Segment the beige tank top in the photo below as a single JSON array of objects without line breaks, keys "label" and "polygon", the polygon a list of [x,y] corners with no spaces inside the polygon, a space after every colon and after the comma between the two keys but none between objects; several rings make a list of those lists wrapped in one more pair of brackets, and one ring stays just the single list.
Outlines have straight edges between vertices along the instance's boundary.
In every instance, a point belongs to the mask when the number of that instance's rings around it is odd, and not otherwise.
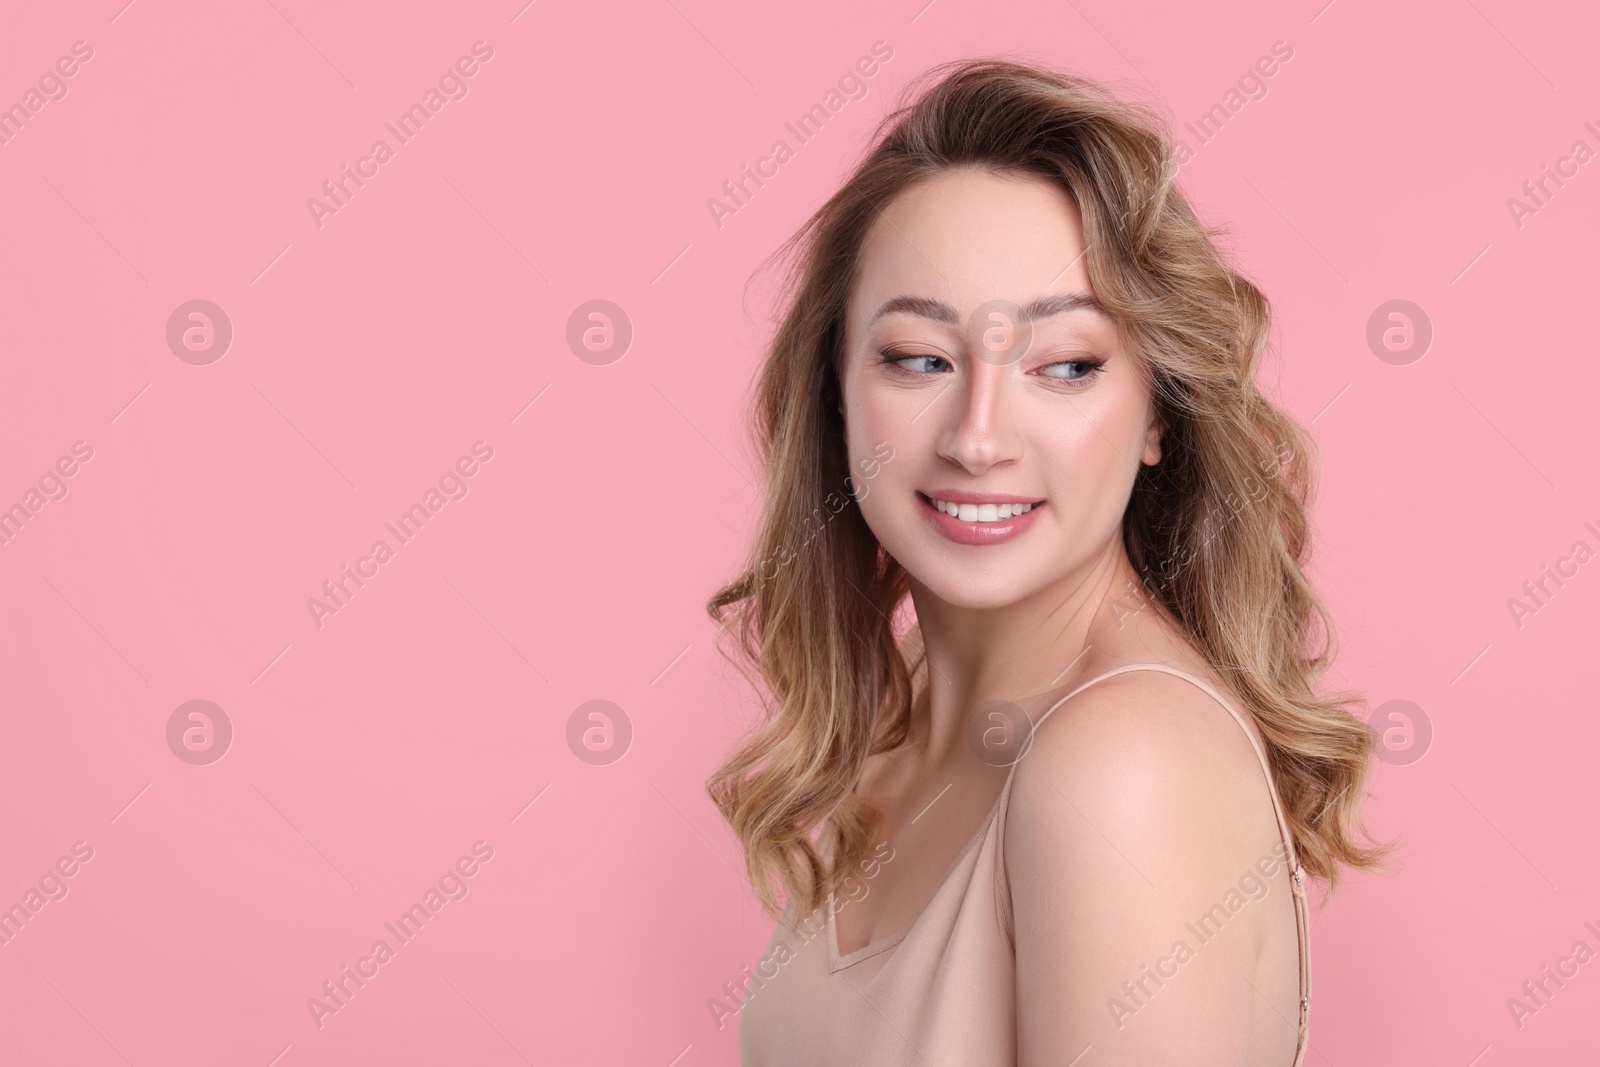
[{"label": "beige tank top", "polygon": [[[746,980],[747,994],[737,1007],[741,1067],[820,1067],[867,1064],[877,1067],[1011,1067],[1016,1061],[1015,955],[1009,895],[1002,852],[1005,819],[1015,768],[1014,764],[993,810],[953,863],[924,910],[904,929],[841,957],[837,952],[832,907],[826,905],[798,926],[789,913],[777,924],[767,951]],[[1300,1003],[1297,1045],[1291,1067],[1302,1067],[1309,1041],[1310,961],[1304,877],[1267,759],[1253,733],[1245,729],[1264,771],[1289,864],[1298,938]],[[1047,709],[1035,727],[1072,696],[1107,678],[1133,670],[1155,670],[1189,680],[1223,705],[1244,730],[1245,722],[1231,702],[1203,680],[1163,664],[1142,663],[1118,667],[1079,686]]]}]

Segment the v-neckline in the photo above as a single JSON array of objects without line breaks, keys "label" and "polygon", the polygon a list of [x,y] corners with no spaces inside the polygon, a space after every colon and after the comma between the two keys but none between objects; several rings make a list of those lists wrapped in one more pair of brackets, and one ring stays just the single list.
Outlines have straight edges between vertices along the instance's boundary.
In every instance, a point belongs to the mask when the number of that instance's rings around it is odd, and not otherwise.
[{"label": "v-neckline", "polygon": [[958,853],[936,885],[931,895],[914,917],[896,932],[871,942],[843,956],[838,951],[835,915],[831,902],[827,903],[826,935],[830,974],[840,971],[892,947],[904,939],[923,917],[967,856],[986,835],[999,811],[1011,784],[1014,763],[993,806],[972,837]]},{"label": "v-neckline", "polygon": [[[893,947],[905,938],[923,917],[970,852],[986,835],[1007,796],[1022,755],[1009,766],[1001,791],[989,813],[972,837],[955,857],[929,897],[915,916],[899,930],[842,956],[838,951],[834,913],[831,902],[824,903],[828,913],[825,922],[826,947],[829,959],[829,973],[833,974]],[[1130,671],[1152,667],[1159,671],[1190,677],[1186,673],[1164,665],[1140,663],[1130,663],[1112,669],[1074,687],[1071,691],[1052,702],[1032,725],[1034,731],[1059,707],[1074,696],[1100,681]]]}]

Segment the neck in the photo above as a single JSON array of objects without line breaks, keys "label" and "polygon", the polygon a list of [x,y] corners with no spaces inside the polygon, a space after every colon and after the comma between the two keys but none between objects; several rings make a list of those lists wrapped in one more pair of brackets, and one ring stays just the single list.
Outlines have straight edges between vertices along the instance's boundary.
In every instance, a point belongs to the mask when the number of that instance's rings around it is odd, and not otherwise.
[{"label": "neck", "polygon": [[913,580],[910,589],[928,662],[927,720],[914,731],[927,737],[926,758],[935,763],[959,744],[971,710],[994,698],[1016,702],[1075,680],[1091,643],[1091,627],[1105,605],[1138,579],[1119,538],[1113,538],[1105,550],[1055,583],[1022,600],[996,608],[966,608],[947,603]]}]

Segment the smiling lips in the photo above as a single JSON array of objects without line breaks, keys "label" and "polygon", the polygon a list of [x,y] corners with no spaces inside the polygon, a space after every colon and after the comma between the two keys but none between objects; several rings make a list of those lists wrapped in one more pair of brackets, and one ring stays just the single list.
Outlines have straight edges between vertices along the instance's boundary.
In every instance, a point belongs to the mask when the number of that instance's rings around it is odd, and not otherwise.
[{"label": "smiling lips", "polygon": [[1017,537],[1030,526],[1046,501],[1006,495],[950,490],[941,490],[929,493],[917,492],[918,500],[929,520],[942,536],[958,544],[979,546],[1003,543]]}]

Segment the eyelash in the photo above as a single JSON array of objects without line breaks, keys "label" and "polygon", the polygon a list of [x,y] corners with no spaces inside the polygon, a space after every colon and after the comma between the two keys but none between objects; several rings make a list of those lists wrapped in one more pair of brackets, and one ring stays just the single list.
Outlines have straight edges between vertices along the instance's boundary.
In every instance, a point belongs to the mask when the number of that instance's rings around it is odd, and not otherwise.
[{"label": "eyelash", "polygon": [[[1100,375],[1106,361],[1102,359],[1078,359],[1056,361],[1044,366],[1075,365],[1086,369],[1076,378],[1067,378],[1051,375],[1039,375],[1052,382],[1060,383],[1071,389],[1081,388]],[[934,360],[948,364],[944,357],[930,354],[898,353],[891,349],[878,352],[880,365],[890,366],[900,373],[915,375],[937,373],[929,371],[912,371],[900,365],[907,361],[918,359]]]}]

